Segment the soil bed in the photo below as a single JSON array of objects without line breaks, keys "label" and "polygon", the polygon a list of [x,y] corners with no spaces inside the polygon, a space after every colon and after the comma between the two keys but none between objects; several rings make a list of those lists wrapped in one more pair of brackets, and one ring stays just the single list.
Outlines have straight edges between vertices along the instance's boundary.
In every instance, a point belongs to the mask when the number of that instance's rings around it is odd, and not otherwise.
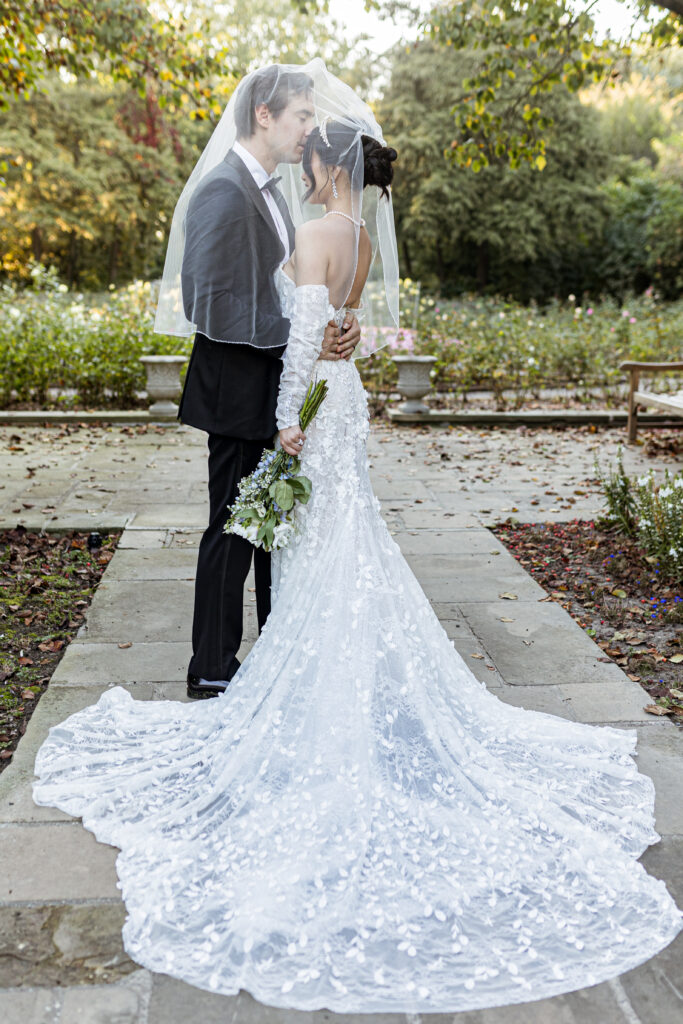
[{"label": "soil bed", "polygon": [[598,528],[593,521],[576,520],[566,523],[525,524],[509,519],[493,528],[495,534],[549,595],[548,599],[561,604],[604,651],[603,660],[616,662],[631,679],[640,683],[649,696],[643,704],[650,713],[668,715],[683,724],[683,587],[660,572],[658,562],[650,559],[635,540]]},{"label": "soil bed", "polygon": [[89,534],[70,531],[58,534],[31,533],[20,526],[12,530],[0,531],[0,627],[2,643],[0,654],[0,771],[7,765],[37,703],[67,646],[83,622],[94,592],[118,542],[118,532],[101,538],[101,548],[88,550]]}]

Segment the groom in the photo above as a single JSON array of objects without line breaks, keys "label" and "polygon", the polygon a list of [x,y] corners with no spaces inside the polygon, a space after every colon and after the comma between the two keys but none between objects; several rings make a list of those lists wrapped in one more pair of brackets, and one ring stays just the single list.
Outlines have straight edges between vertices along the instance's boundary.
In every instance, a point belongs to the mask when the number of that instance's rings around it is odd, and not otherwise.
[{"label": "groom", "polygon": [[[314,124],[311,80],[306,74],[269,67],[256,72],[239,87],[235,105],[237,140],[223,161],[203,178],[190,200],[185,221],[185,242],[181,276],[184,313],[197,329],[178,414],[180,421],[208,432],[210,519],[199,546],[192,637],[193,651],[187,678],[187,694],[196,699],[220,694],[240,666],[236,656],[243,632],[243,589],[253,552],[259,632],[270,612],[270,555],[239,536],[223,533],[228,507],[235,499],[240,479],[255,470],[264,447],[271,447],[276,428],[275,413],[280,373],[291,321],[282,316],[274,281],[274,272],[288,260],[294,248],[294,227],[285,201],[272,174],[279,163],[300,163],[306,139]],[[332,322],[326,329],[322,358],[349,358],[361,335],[355,319],[342,337]]]}]

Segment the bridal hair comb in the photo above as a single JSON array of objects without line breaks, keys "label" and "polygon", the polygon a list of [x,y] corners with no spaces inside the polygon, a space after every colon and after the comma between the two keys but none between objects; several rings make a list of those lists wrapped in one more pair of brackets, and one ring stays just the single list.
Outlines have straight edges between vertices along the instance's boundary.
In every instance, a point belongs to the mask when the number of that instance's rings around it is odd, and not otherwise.
[{"label": "bridal hair comb", "polygon": [[328,139],[326,127],[327,122],[331,119],[330,115],[326,115],[322,120],[319,126],[319,130],[321,137],[328,148],[331,148],[331,144]]}]

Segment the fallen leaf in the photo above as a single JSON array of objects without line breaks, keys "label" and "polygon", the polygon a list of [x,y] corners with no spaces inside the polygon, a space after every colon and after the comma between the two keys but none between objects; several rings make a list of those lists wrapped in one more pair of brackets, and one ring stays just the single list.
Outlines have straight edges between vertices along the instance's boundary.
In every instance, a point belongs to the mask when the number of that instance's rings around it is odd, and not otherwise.
[{"label": "fallen leaf", "polygon": [[513,618],[503,616],[498,619],[502,622],[510,623],[515,621],[517,621]]},{"label": "fallen leaf", "polygon": [[21,692],[22,699],[27,700],[35,700],[37,695],[29,690],[25,690]]},{"label": "fallen leaf", "polygon": [[517,600],[519,595],[509,592],[503,592],[498,595],[500,599],[513,600]]},{"label": "fallen leaf", "polygon": [[668,660],[672,663],[677,664],[683,663],[683,654],[677,654],[673,656]]},{"label": "fallen leaf", "polygon": [[623,599],[627,598],[627,593],[622,589],[616,589],[611,592],[613,596]]},{"label": "fallen leaf", "polygon": [[477,659],[482,660],[484,659],[484,655],[479,653],[473,653],[472,652],[471,657]]},{"label": "fallen leaf", "polygon": [[673,713],[672,709],[665,708],[659,705],[648,705],[644,706],[643,710],[648,713],[659,716],[665,716]]},{"label": "fallen leaf", "polygon": [[133,646],[132,642],[122,642],[124,643],[119,643],[118,646],[121,649],[127,649],[132,647]]},{"label": "fallen leaf", "polygon": [[678,699],[683,699],[683,690],[677,689],[671,689],[670,692],[671,695]]}]

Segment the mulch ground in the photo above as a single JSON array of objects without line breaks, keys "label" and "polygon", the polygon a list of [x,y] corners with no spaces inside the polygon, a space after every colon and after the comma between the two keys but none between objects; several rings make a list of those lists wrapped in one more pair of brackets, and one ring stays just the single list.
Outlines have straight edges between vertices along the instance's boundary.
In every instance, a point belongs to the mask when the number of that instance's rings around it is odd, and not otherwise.
[{"label": "mulch ground", "polygon": [[95,542],[100,539],[101,547],[88,550],[89,533],[40,534],[17,528],[0,532],[0,624],[2,644],[0,651],[0,771],[7,765],[35,707],[66,647],[81,626],[95,590],[116,546],[119,533],[103,537],[92,535]]},{"label": "mulch ground", "polygon": [[509,519],[492,530],[522,565],[547,592],[550,600],[560,603],[605,652],[602,660],[615,662],[646,691],[644,705],[651,714],[669,715],[683,726],[683,586],[660,572],[658,562],[649,558],[636,541],[600,528],[592,521],[575,520],[565,523],[523,524]]}]

